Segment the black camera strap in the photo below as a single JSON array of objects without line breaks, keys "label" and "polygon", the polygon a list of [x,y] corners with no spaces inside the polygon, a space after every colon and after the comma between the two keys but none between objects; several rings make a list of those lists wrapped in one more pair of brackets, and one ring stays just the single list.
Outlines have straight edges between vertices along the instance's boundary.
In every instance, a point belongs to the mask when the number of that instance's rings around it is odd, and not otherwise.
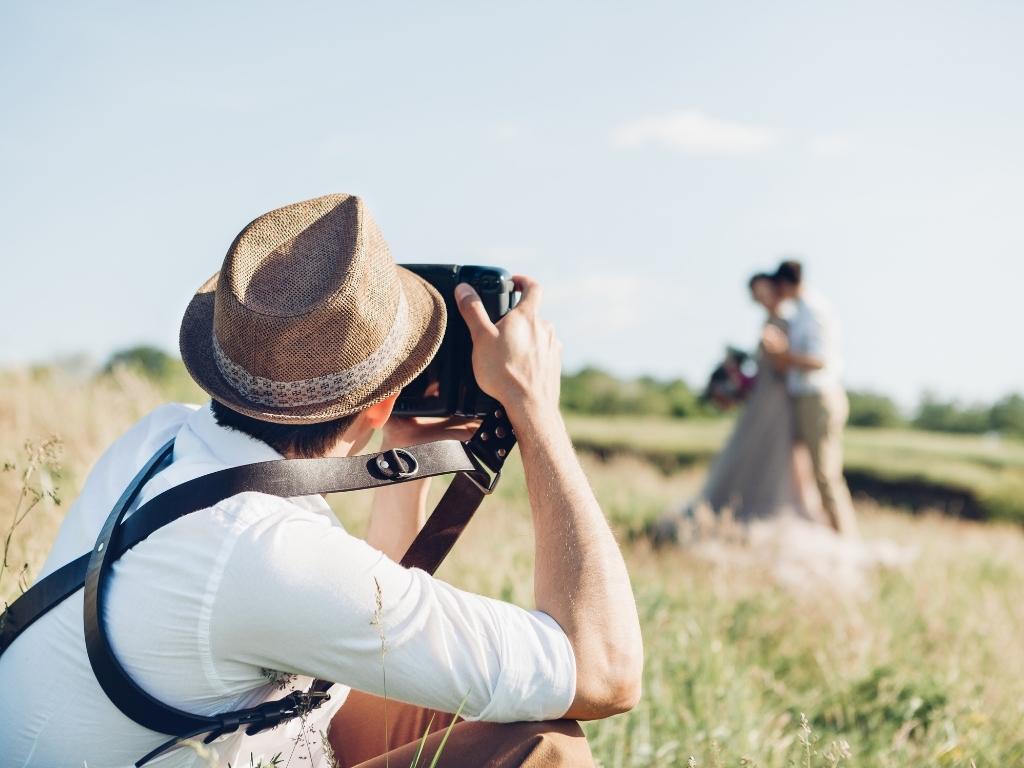
[{"label": "black camera strap", "polygon": [[434,573],[486,495],[492,492],[516,439],[502,409],[486,416],[474,436],[465,443],[449,440],[355,457],[269,461],[224,469],[178,484],[145,503],[125,520],[125,516],[145,484],[172,460],[173,440],[165,445],[148,461],[121,495],[103,526],[92,551],[77,558],[36,583],[0,615],[0,656],[31,624],[80,588],[84,588],[84,626],[86,647],[91,666],[103,690],[123,714],[144,727],[173,737],[135,763],[140,766],[174,747],[181,741],[205,735],[204,743],[244,727],[247,734],[254,734],[310,712],[329,698],[330,681],[314,680],[309,689],[252,707],[210,717],[179,710],[151,696],[134,681],[113,653],[102,617],[112,564],[124,553],[167,524],[242,492],[260,492],[288,498],[317,494],[369,489],[445,474],[457,474],[400,563]]}]

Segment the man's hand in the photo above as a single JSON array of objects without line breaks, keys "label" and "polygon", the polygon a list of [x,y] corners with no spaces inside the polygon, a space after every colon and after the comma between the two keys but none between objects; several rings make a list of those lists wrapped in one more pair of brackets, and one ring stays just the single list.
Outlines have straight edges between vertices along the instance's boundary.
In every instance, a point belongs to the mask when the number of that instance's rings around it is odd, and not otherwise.
[{"label": "man's hand", "polygon": [[536,606],[557,621],[571,643],[576,661],[576,696],[565,716],[574,720],[603,718],[632,708],[640,696],[643,650],[636,608],[628,574],[617,544],[576,457],[558,407],[561,367],[561,346],[550,324],[539,317],[540,285],[527,277],[515,276],[516,287],[524,294],[519,304],[496,323],[491,322],[476,292],[465,283],[456,287],[456,297],[473,339],[473,368],[480,387],[504,405],[519,442],[535,529],[534,585]]},{"label": "man's hand", "polygon": [[515,288],[523,293],[519,303],[496,323],[492,323],[476,291],[466,283],[456,286],[455,294],[459,309],[468,326],[473,342],[473,368],[480,388],[503,404],[512,419],[528,411],[547,413],[558,409],[561,372],[561,345],[551,324],[538,315],[542,292],[540,284],[525,276],[514,276]]},{"label": "man's hand", "polygon": [[817,370],[824,367],[824,361],[812,355],[800,354],[793,351],[790,346],[788,337],[784,331],[773,325],[766,325],[762,333],[762,347],[772,364],[777,370],[784,371],[790,368],[795,368],[803,370]]},{"label": "man's hand", "polygon": [[442,440],[455,440],[464,441],[469,440],[480,424],[480,420],[455,417],[405,417],[392,415],[382,430],[382,450],[400,447],[405,447]]},{"label": "man's hand", "polygon": [[[558,418],[558,402],[560,382],[560,346],[550,325],[535,314],[540,300],[540,286],[529,278],[515,277],[516,286],[523,294],[520,304],[496,324],[491,322],[477,293],[467,283],[456,286],[455,295],[473,338],[473,365],[479,387],[504,405],[514,428],[520,427],[527,415]],[[425,522],[429,480],[424,479],[377,490],[366,540],[398,562]],[[383,428],[382,450],[446,439],[468,440],[479,425],[479,421],[456,418],[391,417]]]},{"label": "man's hand", "polygon": [[776,326],[768,324],[763,328],[761,341],[764,351],[770,355],[781,355],[789,350],[789,341],[786,333]]}]

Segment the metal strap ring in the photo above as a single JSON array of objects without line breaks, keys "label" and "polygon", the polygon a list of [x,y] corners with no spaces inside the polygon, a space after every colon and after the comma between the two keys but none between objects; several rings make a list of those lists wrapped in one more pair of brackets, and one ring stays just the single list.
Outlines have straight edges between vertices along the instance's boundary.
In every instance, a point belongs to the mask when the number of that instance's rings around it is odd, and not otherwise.
[{"label": "metal strap ring", "polygon": [[386,451],[378,456],[375,463],[378,469],[384,477],[393,480],[404,479],[416,475],[419,468],[416,458],[407,450],[399,448]]}]

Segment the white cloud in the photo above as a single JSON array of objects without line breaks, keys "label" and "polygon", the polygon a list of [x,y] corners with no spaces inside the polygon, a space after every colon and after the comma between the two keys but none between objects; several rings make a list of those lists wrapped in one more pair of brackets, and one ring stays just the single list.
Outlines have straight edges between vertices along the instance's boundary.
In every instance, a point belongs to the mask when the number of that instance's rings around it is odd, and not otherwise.
[{"label": "white cloud", "polygon": [[628,148],[652,144],[676,151],[698,155],[741,155],[762,152],[777,142],[774,134],[764,126],[735,122],[713,117],[699,110],[687,109],[665,115],[644,117],[621,125],[613,132],[612,142],[615,146]]},{"label": "white cloud", "polygon": [[824,157],[835,157],[848,155],[854,146],[850,136],[843,134],[831,134],[817,137],[811,140],[809,147],[810,152],[814,155]]}]

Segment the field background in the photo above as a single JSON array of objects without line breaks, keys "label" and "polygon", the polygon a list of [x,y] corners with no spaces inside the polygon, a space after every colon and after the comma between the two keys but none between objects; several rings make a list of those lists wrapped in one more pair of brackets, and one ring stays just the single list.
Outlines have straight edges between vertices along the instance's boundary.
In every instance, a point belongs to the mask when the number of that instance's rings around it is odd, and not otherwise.
[{"label": "field background", "polygon": [[[939,510],[955,516],[977,519],[1003,519],[1024,522],[1024,440],[992,434],[977,435],[934,432],[910,429],[848,427],[845,436],[845,469],[853,492],[864,491],[873,497],[901,506]],[[729,434],[732,422],[726,419],[661,419],[637,417],[598,417],[569,414],[568,421],[578,449],[607,458],[624,455],[638,457],[670,474],[674,470],[707,463]]]},{"label": "field background", "polygon": [[[1024,766],[1024,536],[1014,523],[969,521],[950,515],[980,498],[986,517],[1012,517],[1024,486],[1024,445],[1012,441],[886,430],[851,430],[847,441],[850,470],[885,481],[900,509],[859,498],[858,509],[865,539],[887,541],[914,555],[903,564],[870,572],[856,587],[825,572],[799,583],[780,578],[773,553],[737,540],[710,550],[652,550],[641,534],[644,523],[691,496],[699,486],[704,464],[725,436],[729,424],[719,421],[622,420],[572,417],[569,423],[598,496],[624,544],[643,622],[647,656],[644,699],[633,713],[586,726],[596,755],[603,766],[686,765],[692,756],[695,765]],[[6,534],[18,509],[30,512],[13,536],[0,588],[0,598],[10,601],[43,561],[65,509],[103,449],[135,420],[164,400],[167,392],[129,372],[85,379],[43,370],[0,374],[0,532]],[[532,536],[520,465],[512,460],[497,494],[486,503],[440,574],[460,586],[530,605]],[[331,499],[343,522],[358,533],[366,523],[369,500],[365,493]],[[928,511],[934,488],[965,491],[939,513]],[[53,435],[61,444],[42,450]]]}]

